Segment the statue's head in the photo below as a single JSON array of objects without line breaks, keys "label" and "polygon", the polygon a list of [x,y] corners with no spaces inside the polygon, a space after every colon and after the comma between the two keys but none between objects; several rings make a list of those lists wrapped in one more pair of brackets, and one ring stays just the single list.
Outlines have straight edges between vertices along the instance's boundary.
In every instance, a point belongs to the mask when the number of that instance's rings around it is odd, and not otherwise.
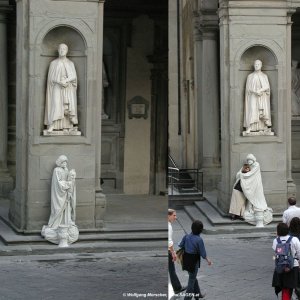
[{"label": "statue's head", "polygon": [[246,158],[247,162],[250,166],[254,163],[256,162],[256,157],[252,154],[248,154]]},{"label": "statue's head", "polygon": [[297,68],[298,64],[298,61],[294,60],[292,60],[291,65],[293,68]]},{"label": "statue's head", "polygon": [[254,64],[254,68],[256,71],[261,70],[262,66],[262,62],[259,60],[255,60]]},{"label": "statue's head", "polygon": [[65,162],[67,165],[68,159],[65,155],[60,155],[56,161],[56,165],[60,167],[62,167],[62,166]]},{"label": "statue's head", "polygon": [[67,55],[68,51],[68,47],[67,45],[62,43],[62,45],[61,43],[58,47],[58,52],[60,57],[65,56]]},{"label": "statue's head", "polygon": [[75,169],[71,169],[69,172],[69,178],[71,179],[75,179],[76,177],[76,173]]}]

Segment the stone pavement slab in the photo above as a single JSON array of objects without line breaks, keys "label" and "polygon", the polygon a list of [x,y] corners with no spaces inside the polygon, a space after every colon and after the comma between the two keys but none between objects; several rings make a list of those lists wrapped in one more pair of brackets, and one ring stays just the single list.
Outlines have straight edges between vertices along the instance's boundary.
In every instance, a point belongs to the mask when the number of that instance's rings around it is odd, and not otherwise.
[{"label": "stone pavement slab", "polygon": [[167,299],[167,259],[166,251],[153,250],[138,252],[134,250],[126,252],[89,253],[73,254],[68,253],[55,255],[33,255],[26,257],[22,256],[6,257],[0,257],[0,279],[1,283],[0,294],[0,300],[50,300],[54,299],[69,300],[113,300],[136,299],[138,298],[130,295],[139,295],[143,299],[145,294],[149,300],[158,299]]},{"label": "stone pavement slab", "polygon": [[[276,232],[253,232],[251,233],[227,234],[218,234],[214,235],[202,234],[205,244],[207,253],[209,257],[213,262],[213,266],[208,266],[205,260],[202,261],[200,270],[198,274],[198,279],[201,289],[206,295],[205,299],[218,300],[272,300],[277,298],[271,285],[274,266],[272,242]],[[184,236],[185,232],[181,225],[180,215],[177,210],[178,222],[173,223],[173,239],[176,245],[181,239]],[[187,285],[188,277],[187,272],[182,270],[180,266],[176,263],[177,274],[183,285]],[[185,299],[183,295],[175,296],[169,283],[169,299],[176,299],[180,300]]]}]

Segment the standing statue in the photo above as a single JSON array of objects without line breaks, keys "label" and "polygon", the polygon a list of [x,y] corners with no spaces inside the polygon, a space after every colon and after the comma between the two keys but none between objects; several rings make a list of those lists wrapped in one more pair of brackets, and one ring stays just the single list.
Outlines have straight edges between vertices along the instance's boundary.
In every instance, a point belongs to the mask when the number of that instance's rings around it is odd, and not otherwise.
[{"label": "standing statue", "polygon": [[255,71],[248,75],[246,85],[245,96],[244,119],[244,126],[246,129],[242,135],[248,135],[252,132],[259,132],[259,134],[263,135],[267,134],[272,135],[275,133],[271,133],[271,126],[270,97],[270,87],[267,75],[261,71],[262,66],[262,62],[259,60],[255,60],[254,65]]},{"label": "standing statue", "polygon": [[299,116],[300,114],[300,69],[297,68],[298,64],[298,61],[294,60],[292,60],[291,69],[291,104],[292,116]]},{"label": "standing statue", "polygon": [[106,114],[105,109],[105,87],[106,89],[109,85],[109,83],[107,75],[105,68],[104,62],[103,61],[102,68],[102,111],[101,118],[104,119],[109,119],[109,116]]},{"label": "standing statue", "polygon": [[68,47],[64,44],[59,44],[58,51],[59,57],[51,62],[48,73],[45,111],[44,124],[47,125],[47,130],[44,130],[44,135],[50,135],[55,129],[55,134],[72,134],[72,132],[78,132],[76,127],[74,125],[78,124],[77,105],[77,76],[74,63],[67,58]]},{"label": "standing statue", "polygon": [[66,247],[73,242],[77,241],[79,234],[77,226],[75,224],[76,212],[76,187],[75,183],[76,173],[74,169],[69,171],[67,167],[68,160],[65,155],[60,155],[56,162],[57,167],[54,169],[52,178],[51,191],[51,214],[47,225],[43,226],[41,235],[51,242],[57,244],[61,247]]},{"label": "standing statue", "polygon": [[247,162],[236,175],[236,181],[234,185],[231,201],[229,213],[234,216],[241,217],[247,222],[254,225],[258,227],[262,227],[267,224],[271,222],[273,218],[272,213],[272,209],[268,207],[265,199],[262,182],[261,176],[260,165],[253,154],[248,154],[246,158]]}]

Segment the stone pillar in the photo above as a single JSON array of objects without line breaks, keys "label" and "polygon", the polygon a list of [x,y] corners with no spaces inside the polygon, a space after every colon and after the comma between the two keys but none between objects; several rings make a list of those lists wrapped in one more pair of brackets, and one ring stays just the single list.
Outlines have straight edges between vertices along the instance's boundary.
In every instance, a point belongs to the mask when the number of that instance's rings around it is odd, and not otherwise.
[{"label": "stone pillar", "polygon": [[195,52],[195,88],[196,102],[198,106],[197,110],[198,120],[197,128],[198,132],[198,165],[203,169],[204,175],[204,189],[209,190],[216,189],[218,183],[220,179],[220,160],[219,117],[219,82],[218,73],[219,75],[218,62],[218,22],[217,9],[207,9],[202,7],[199,11],[194,12],[195,28],[194,32]]},{"label": "stone pillar", "polygon": [[[288,138],[287,136],[287,167],[288,165],[287,172],[287,197],[296,196],[296,192],[297,188],[292,178],[292,125],[291,114],[287,114],[287,118],[286,122]],[[296,9],[291,8],[291,9],[287,11],[288,22],[287,23],[287,51],[286,60],[287,82],[291,82],[291,63],[292,59],[291,55],[292,51],[292,36],[291,29],[292,25],[291,18],[292,14],[296,12]],[[291,101],[287,101],[287,106],[286,108],[287,112],[291,112]],[[291,99],[291,89],[287,89],[287,99]]]},{"label": "stone pillar", "polygon": [[8,100],[7,95],[7,83],[8,85],[7,76],[7,30],[6,26],[7,22],[7,13],[10,11],[8,1],[0,1],[0,66],[0,197],[8,196],[9,192],[13,189],[13,180],[8,171],[7,166],[7,117],[8,113],[7,104]]},{"label": "stone pillar", "polygon": [[[76,224],[79,229],[94,230],[103,226],[103,217],[106,201],[104,196],[100,191],[101,157],[101,124],[102,64],[103,32],[103,12],[104,0],[88,0],[84,1],[70,0],[61,1],[43,0],[17,0],[17,41],[16,124],[16,185],[14,197],[11,201],[9,217],[16,229],[22,232],[40,232],[43,225],[47,223],[51,209],[51,180],[56,159],[63,154],[69,158],[69,167],[75,169],[77,173],[76,183],[77,187]],[[74,63],[77,74],[78,84],[77,94],[78,124],[82,136],[44,136],[42,133],[44,129],[45,95],[48,72],[50,62],[57,58],[57,50],[60,43],[64,43],[69,46],[68,57]]]},{"label": "stone pillar", "polygon": [[[294,189],[291,177],[291,118],[290,91],[291,87],[290,72],[291,57],[290,10],[295,3],[291,3],[290,7],[283,7],[276,2],[241,0],[219,0],[220,33],[220,65],[221,107],[222,175],[218,200],[218,205],[223,211],[228,212],[232,190],[236,174],[245,160],[247,154],[252,153],[260,164],[265,197],[268,205],[276,213],[282,212],[286,207],[286,200],[288,196]],[[262,70],[268,77],[270,83],[271,119],[274,136],[265,136],[258,132],[256,136],[243,136],[244,107],[245,103],[245,87],[248,75],[253,72],[253,64],[256,59],[260,59],[263,65]]]}]

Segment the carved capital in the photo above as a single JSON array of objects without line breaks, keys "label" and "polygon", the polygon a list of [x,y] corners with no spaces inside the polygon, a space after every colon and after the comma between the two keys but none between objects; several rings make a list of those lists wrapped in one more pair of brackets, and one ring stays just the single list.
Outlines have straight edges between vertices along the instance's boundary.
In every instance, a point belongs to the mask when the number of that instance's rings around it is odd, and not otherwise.
[{"label": "carved capital", "polygon": [[201,9],[193,12],[194,34],[194,38],[197,42],[197,40],[210,39],[216,39],[219,28],[217,10],[215,9]]}]

